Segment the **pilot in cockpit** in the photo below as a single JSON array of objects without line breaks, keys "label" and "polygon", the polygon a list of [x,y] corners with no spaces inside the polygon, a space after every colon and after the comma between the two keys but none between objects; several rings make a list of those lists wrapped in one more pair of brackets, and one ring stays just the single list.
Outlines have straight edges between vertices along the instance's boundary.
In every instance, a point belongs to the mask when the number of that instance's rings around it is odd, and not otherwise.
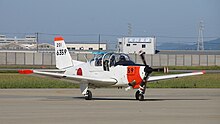
[{"label": "pilot in cockpit", "polygon": [[119,60],[119,61],[115,63],[115,66],[120,65],[126,66],[130,65],[134,65],[135,63],[128,59],[127,61],[126,58],[124,55],[120,55]]},{"label": "pilot in cockpit", "polygon": [[125,56],[121,55],[120,54],[119,61],[114,64],[117,65],[124,65],[126,63],[126,59]]},{"label": "pilot in cockpit", "polygon": [[115,63],[116,59],[115,61],[115,56],[113,55],[110,60],[110,67],[112,66],[116,66],[115,65],[116,61]]},{"label": "pilot in cockpit", "polygon": [[96,58],[95,66],[102,66],[102,58],[100,57],[98,58]]}]

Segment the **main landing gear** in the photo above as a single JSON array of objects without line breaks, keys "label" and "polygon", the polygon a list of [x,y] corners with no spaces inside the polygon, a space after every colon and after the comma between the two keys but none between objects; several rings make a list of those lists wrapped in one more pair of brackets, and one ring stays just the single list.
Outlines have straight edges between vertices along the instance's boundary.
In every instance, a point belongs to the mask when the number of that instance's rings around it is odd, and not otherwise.
[{"label": "main landing gear", "polygon": [[83,96],[85,96],[85,100],[91,100],[92,98],[92,92],[89,90],[87,90],[86,94]]},{"label": "main landing gear", "polygon": [[80,86],[81,93],[84,95],[86,101],[87,100],[91,100],[92,98],[92,93],[89,89],[88,91],[88,83],[81,83]]}]

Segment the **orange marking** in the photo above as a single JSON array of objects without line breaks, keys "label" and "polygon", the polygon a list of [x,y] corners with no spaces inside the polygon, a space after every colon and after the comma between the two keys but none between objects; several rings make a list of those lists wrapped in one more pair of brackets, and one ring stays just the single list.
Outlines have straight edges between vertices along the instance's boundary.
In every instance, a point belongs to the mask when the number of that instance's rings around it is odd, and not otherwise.
[{"label": "orange marking", "polygon": [[55,36],[54,41],[60,41],[64,40],[62,36],[58,36],[60,37],[56,37]]},{"label": "orange marking", "polygon": [[140,71],[139,73],[140,69],[140,66],[128,66],[127,69],[127,79],[129,83],[130,83],[135,80],[136,84],[133,86],[134,89],[139,88],[140,84],[142,80],[141,76],[140,75]]}]

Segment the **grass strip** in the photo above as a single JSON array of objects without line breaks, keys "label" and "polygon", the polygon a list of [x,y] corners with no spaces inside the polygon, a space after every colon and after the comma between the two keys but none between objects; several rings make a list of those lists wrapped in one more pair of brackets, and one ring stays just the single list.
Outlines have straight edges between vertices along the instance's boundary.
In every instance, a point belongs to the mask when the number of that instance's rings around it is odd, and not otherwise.
[{"label": "grass strip", "polygon": [[45,77],[38,77],[31,75],[26,75],[10,73],[4,73],[0,74],[0,88],[4,89],[13,88],[78,88],[78,85],[65,81],[57,79]]},{"label": "grass strip", "polygon": [[[24,75],[12,73],[0,73],[0,88],[2,89],[15,88],[78,88],[79,86],[75,84],[71,83],[67,81],[52,78],[44,77],[38,77],[31,75]],[[164,80],[156,82],[148,83],[148,88],[220,88],[220,78],[219,74],[204,74],[206,75],[202,75],[187,77],[176,79]],[[163,75],[160,73],[154,73],[154,75]]]}]

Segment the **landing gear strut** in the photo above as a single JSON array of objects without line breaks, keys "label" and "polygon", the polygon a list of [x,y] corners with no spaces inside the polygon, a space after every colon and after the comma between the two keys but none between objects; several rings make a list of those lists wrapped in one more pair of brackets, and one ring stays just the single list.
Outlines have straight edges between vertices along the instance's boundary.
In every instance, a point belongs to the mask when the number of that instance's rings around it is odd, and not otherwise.
[{"label": "landing gear strut", "polygon": [[[138,90],[139,92],[138,99],[139,101],[143,101],[144,99],[144,95],[146,88],[146,83],[142,82]],[[137,99],[137,98],[136,97],[136,99]]]},{"label": "landing gear strut", "polygon": [[91,100],[92,98],[92,92],[89,90],[87,90],[86,94],[83,96],[85,96],[85,100]]},{"label": "landing gear strut", "polygon": [[143,81],[140,85],[139,89],[136,91],[135,96],[136,100],[143,101],[144,100],[144,96],[146,88],[146,83]]},{"label": "landing gear strut", "polygon": [[92,93],[89,89],[88,91],[88,83],[81,83],[80,86],[81,93],[85,96],[85,100],[91,100],[92,98]]}]

